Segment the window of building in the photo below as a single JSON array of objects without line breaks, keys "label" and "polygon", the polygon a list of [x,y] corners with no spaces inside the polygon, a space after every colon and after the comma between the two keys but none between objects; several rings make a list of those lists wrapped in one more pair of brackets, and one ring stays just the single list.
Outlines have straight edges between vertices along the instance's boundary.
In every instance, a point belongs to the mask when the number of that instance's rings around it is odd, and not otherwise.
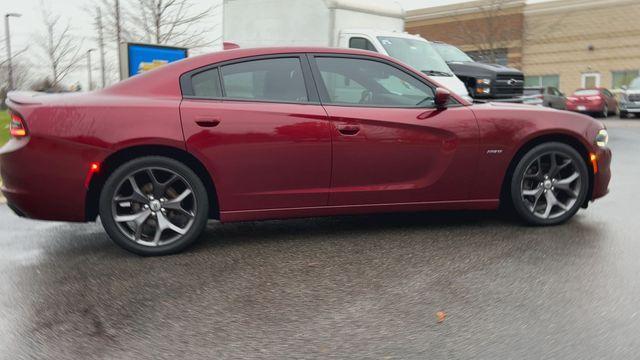
[{"label": "window of building", "polygon": [[319,57],[316,61],[329,96],[329,101],[336,104],[367,105],[386,107],[427,107],[434,106],[434,92],[432,88],[404,72],[390,65],[376,61],[347,58],[339,58]]},{"label": "window of building", "polygon": [[612,71],[612,89],[619,89],[623,86],[628,86],[636,77],[640,76],[640,70],[626,70],[624,71]]},{"label": "window of building", "polygon": [[299,58],[280,58],[276,59],[256,60],[223,66],[221,69],[225,94],[227,98],[290,102],[306,102],[308,98]]},{"label": "window of building", "polygon": [[584,88],[593,88],[600,87],[601,81],[601,74],[599,73],[583,73],[581,79],[581,86]]},{"label": "window of building", "polygon": [[468,51],[465,53],[478,62],[493,64],[497,64],[505,66],[509,65],[508,64],[508,50],[503,48],[504,49],[495,49],[492,53],[488,51]]},{"label": "window of building", "polygon": [[543,75],[539,76],[525,76],[525,87],[550,87],[559,88],[560,82],[559,75]]},{"label": "window of building", "polygon": [[368,39],[360,37],[354,37],[349,40],[349,46],[350,48],[366,50],[370,51],[377,52],[376,48],[375,47]]}]

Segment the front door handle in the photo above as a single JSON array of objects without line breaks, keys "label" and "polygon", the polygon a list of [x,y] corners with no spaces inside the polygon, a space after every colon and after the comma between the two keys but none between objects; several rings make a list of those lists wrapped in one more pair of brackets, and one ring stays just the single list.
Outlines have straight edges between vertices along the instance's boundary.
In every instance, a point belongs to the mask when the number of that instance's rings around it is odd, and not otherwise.
[{"label": "front door handle", "polygon": [[337,129],[340,134],[347,136],[352,136],[357,135],[360,131],[360,126],[356,125],[348,124],[339,124],[341,125],[337,125]]}]

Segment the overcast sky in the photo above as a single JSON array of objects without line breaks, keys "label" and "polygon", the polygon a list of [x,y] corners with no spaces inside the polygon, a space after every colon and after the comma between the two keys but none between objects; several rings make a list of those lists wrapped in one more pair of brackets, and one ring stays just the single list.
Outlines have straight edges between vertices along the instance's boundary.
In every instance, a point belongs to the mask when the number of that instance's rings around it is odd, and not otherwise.
[{"label": "overcast sky", "polygon": [[[32,63],[36,64],[43,61],[40,51],[34,43],[35,34],[43,32],[42,28],[41,5],[48,7],[54,13],[60,14],[72,20],[74,32],[78,42],[84,49],[88,49],[97,47],[93,34],[92,21],[87,14],[86,9],[91,6],[94,0],[0,0],[0,15],[10,12],[22,13],[22,18],[11,18],[11,33],[12,47],[15,52],[28,47],[28,56]],[[460,2],[464,2],[466,0],[398,0],[407,9],[414,9]],[[221,12],[212,15],[211,27],[210,29],[212,38],[219,37],[221,31],[219,24],[221,17]],[[64,81],[68,83],[80,82],[86,89],[86,69],[77,72],[68,79]],[[210,6],[221,0],[192,0],[196,3],[200,3],[203,7]],[[97,58],[94,62],[95,67],[94,79],[98,78]],[[2,26],[0,38],[4,41],[4,26]],[[0,58],[4,58],[6,54],[2,54]]]}]

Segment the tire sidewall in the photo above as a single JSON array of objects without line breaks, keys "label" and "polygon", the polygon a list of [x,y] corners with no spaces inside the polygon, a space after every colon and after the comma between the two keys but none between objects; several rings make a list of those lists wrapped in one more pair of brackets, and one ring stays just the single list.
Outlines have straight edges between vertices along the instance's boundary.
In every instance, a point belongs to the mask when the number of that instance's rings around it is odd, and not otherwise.
[{"label": "tire sidewall", "polygon": [[[105,230],[114,242],[128,251],[144,256],[156,256],[173,254],[179,252],[197,240],[205,228],[209,216],[209,204],[207,191],[199,177],[189,167],[178,161],[170,158],[157,156],[151,156],[132,160],[118,167],[108,178],[101,192],[99,207],[100,218]],[[178,240],[168,245],[156,247],[150,247],[135,243],[121,232],[113,218],[112,201],[115,192],[126,176],[142,168],[153,167],[166,168],[176,172],[188,182],[192,189],[196,200],[197,212],[193,224],[187,233]]]},{"label": "tire sidewall", "polygon": [[[522,220],[531,225],[554,225],[561,224],[572,218],[579,210],[586,200],[590,186],[589,171],[586,162],[578,152],[572,147],[563,143],[552,142],[539,145],[528,151],[519,161],[514,171],[511,179],[510,188],[511,201],[514,208]],[[582,184],[580,193],[576,202],[570,210],[561,216],[551,219],[541,219],[530,212],[521,199],[521,182],[528,165],[539,156],[552,151],[559,152],[571,157],[577,168],[580,173]]]}]

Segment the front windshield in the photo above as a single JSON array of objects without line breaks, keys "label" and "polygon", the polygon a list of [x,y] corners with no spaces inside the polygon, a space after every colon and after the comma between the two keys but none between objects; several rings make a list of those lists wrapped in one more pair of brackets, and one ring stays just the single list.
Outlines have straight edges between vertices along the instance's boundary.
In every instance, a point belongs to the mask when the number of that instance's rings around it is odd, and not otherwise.
[{"label": "front windshield", "polygon": [[453,75],[449,67],[436,51],[432,47],[428,42],[415,39],[411,39],[394,37],[377,37],[389,55],[419,70],[427,73],[431,72],[435,75],[440,75],[434,73],[442,73],[442,76],[451,76]]},{"label": "front windshield", "polygon": [[434,43],[433,47],[446,62],[474,62],[474,60],[461,50],[451,45],[446,44]]},{"label": "front windshield", "polygon": [[638,77],[633,80],[629,86],[629,89],[640,90],[640,77]]}]

